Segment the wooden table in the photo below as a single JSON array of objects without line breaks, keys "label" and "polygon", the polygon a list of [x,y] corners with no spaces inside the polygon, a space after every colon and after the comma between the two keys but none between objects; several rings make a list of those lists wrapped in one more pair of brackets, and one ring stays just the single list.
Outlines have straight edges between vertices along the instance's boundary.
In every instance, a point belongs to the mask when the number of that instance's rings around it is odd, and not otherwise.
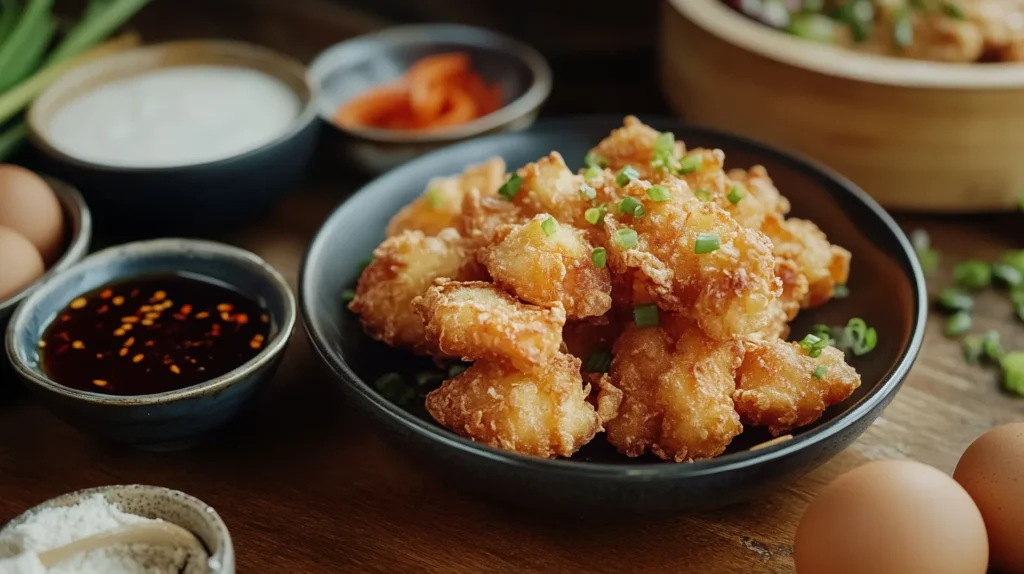
[{"label": "wooden table", "polygon": [[[156,454],[95,443],[55,418],[24,394],[0,403],[0,524],[42,500],[76,489],[115,483],[149,483],[187,491],[217,508],[232,531],[240,573],[439,572],[592,572],[619,574],[626,572],[792,573],[792,537],[804,506],[821,487],[838,475],[871,459],[914,458],[950,472],[970,440],[995,425],[1024,419],[1024,400],[1000,394],[995,372],[963,363],[957,343],[942,336],[942,320],[929,324],[924,349],[905,386],[885,413],[854,445],[826,465],[768,498],[717,512],[650,521],[538,517],[501,508],[459,492],[381,440],[336,391],[332,379],[312,353],[301,330],[296,333],[279,375],[251,410],[210,442],[187,452]],[[301,255],[318,226],[354,183],[341,169],[322,163],[307,185],[286,199],[267,221],[226,238],[265,257],[295,284]],[[922,227],[930,231],[935,245],[945,255],[941,269],[928,279],[933,293],[948,281],[954,261],[967,257],[994,258],[1008,248],[1024,248],[1021,215],[980,218],[900,218],[907,229]],[[1024,349],[1024,325],[1014,319],[1005,298],[994,293],[979,297],[975,329],[1000,331],[1007,348]]]}]

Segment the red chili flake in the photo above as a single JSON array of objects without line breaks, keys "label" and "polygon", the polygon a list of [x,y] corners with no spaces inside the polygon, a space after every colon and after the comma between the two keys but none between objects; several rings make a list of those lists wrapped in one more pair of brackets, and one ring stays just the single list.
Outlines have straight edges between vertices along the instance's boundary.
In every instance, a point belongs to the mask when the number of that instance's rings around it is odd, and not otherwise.
[{"label": "red chili flake", "polygon": [[121,322],[129,324],[136,323],[139,321],[139,318],[135,316],[127,316],[121,318]]},{"label": "red chili flake", "polygon": [[174,374],[180,374],[180,368],[176,365],[172,364],[169,368]]},{"label": "red chili flake", "polygon": [[204,312],[197,313],[195,316],[196,319],[205,319],[210,316],[209,312],[203,311]]},{"label": "red chili flake", "polygon": [[109,311],[109,306],[107,305],[103,305],[97,309],[97,314],[101,314],[105,313]]},{"label": "red chili flake", "polygon": [[103,299],[109,299],[113,295],[113,291],[110,289],[105,289],[105,290],[101,292],[100,297]]},{"label": "red chili flake", "polygon": [[225,303],[224,303],[217,305],[216,310],[222,312],[229,312],[233,310],[233,305]]},{"label": "red chili flake", "polygon": [[123,343],[124,347],[131,347],[135,342],[135,337],[130,337]]},{"label": "red chili flake", "polygon": [[123,296],[117,296],[112,299],[112,301],[113,305],[118,306],[124,305],[123,304],[125,300]]},{"label": "red chili flake", "polygon": [[227,312],[222,312],[220,315],[221,319],[226,322],[231,322],[232,318],[231,314]]},{"label": "red chili flake", "polygon": [[188,304],[184,304],[186,305],[182,305],[180,309],[180,313],[185,315],[189,315],[192,311],[193,310],[192,305]]},{"label": "red chili flake", "polygon": [[63,322],[67,322],[71,320],[71,316],[69,314],[65,314],[61,316],[61,321]]},{"label": "red chili flake", "polygon": [[124,347],[119,350],[119,356],[123,357],[127,356],[127,355],[129,351],[127,347]]},{"label": "red chili flake", "polygon": [[68,333],[66,332],[61,332],[56,335],[56,338],[68,342],[70,342],[70,337]]},{"label": "red chili flake", "polygon": [[244,325],[248,323],[248,317],[245,313],[240,313],[235,316],[235,322],[239,325]]},{"label": "red chili flake", "polygon": [[97,353],[96,356],[97,359],[103,359],[104,355],[101,353]]},{"label": "red chili flake", "polygon": [[149,300],[154,303],[159,302],[165,299],[167,295],[165,291],[161,290],[157,290]]}]

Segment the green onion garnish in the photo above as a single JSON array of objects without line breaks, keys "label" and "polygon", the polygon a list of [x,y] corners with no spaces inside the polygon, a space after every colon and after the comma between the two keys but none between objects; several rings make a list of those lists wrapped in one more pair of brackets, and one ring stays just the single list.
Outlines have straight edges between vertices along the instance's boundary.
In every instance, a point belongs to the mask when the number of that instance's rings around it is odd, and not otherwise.
[{"label": "green onion garnish", "polygon": [[653,304],[635,306],[633,310],[634,322],[637,327],[647,327],[658,326],[660,322],[659,317],[659,311],[657,306]]},{"label": "green onion garnish", "polygon": [[1008,391],[1018,395],[1024,395],[1024,352],[1015,352],[1006,354],[1001,358],[1000,365],[1003,372],[1003,382],[1004,388]]},{"label": "green onion garnish", "polygon": [[822,379],[827,372],[827,367],[824,365],[818,365],[815,369],[811,375],[816,379]]},{"label": "green onion garnish", "polygon": [[844,299],[850,296],[850,291],[847,285],[841,284],[834,285],[833,298],[838,299]]},{"label": "green onion garnish", "polygon": [[895,44],[901,48],[905,48],[909,46],[913,43],[914,35],[913,23],[906,12],[895,19],[893,30],[893,37]]},{"label": "green onion garnish", "polygon": [[697,254],[704,254],[713,252],[717,250],[721,247],[720,242],[720,237],[718,233],[699,233],[696,238],[694,245],[694,252]]},{"label": "green onion garnish", "polygon": [[679,164],[678,174],[679,173],[684,175],[692,173],[700,169],[703,163],[703,156],[699,154],[694,154],[683,157]]},{"label": "green onion garnish", "polygon": [[836,345],[835,337],[833,335],[834,331],[839,330],[839,328],[835,329],[823,324],[817,324],[812,327],[812,334],[827,341],[829,345]]},{"label": "green onion garnish", "polygon": [[937,268],[939,263],[940,257],[939,253],[931,248],[930,237],[926,230],[920,229],[916,229],[910,235],[910,239],[913,247],[923,271],[927,273]]},{"label": "green onion garnish", "polygon": [[612,353],[606,350],[599,350],[591,353],[587,359],[584,365],[585,370],[589,372],[602,373],[608,373],[613,357]]},{"label": "green onion garnish", "polygon": [[965,15],[961,7],[957,5],[950,2],[944,2],[941,7],[942,11],[945,15],[955,19],[961,20],[965,20]]},{"label": "green onion garnish", "polygon": [[964,337],[961,343],[961,347],[965,361],[969,364],[977,364],[984,352],[983,344],[983,340],[980,335],[972,334]]},{"label": "green onion garnish", "polygon": [[592,150],[584,156],[584,165],[589,168],[592,167],[596,167],[600,169],[606,168],[608,165],[608,161],[603,156]]},{"label": "green onion garnish", "polygon": [[1001,344],[1000,336],[997,331],[988,331],[982,338],[982,349],[986,357],[993,362],[997,362],[1001,359],[1005,352]]},{"label": "green onion garnish", "polygon": [[1011,266],[1024,273],[1024,250],[1006,252],[1003,257],[1003,262]]},{"label": "green onion garnish", "polygon": [[589,201],[595,200],[596,196],[596,190],[591,186],[586,184],[582,184],[579,192],[582,199]]},{"label": "green onion garnish", "polygon": [[356,293],[354,290],[344,290],[342,293],[342,301],[347,304],[351,302],[355,299]]},{"label": "green onion garnish", "polygon": [[992,266],[984,261],[974,260],[958,264],[954,270],[954,280],[957,285],[965,288],[974,290],[986,288],[990,286],[992,279]]},{"label": "green onion garnish", "polygon": [[400,406],[408,406],[416,396],[415,390],[404,382],[401,376],[398,373],[390,372],[383,375],[375,381],[375,387],[380,394],[386,399]]},{"label": "green onion garnish", "polygon": [[607,211],[607,206],[603,204],[599,206],[590,208],[585,211],[585,218],[587,222],[593,225],[598,225],[602,222]]},{"label": "green onion garnish", "polygon": [[603,170],[599,167],[595,166],[588,166],[584,173],[584,178],[587,182],[595,179],[599,177],[603,174]]},{"label": "green onion garnish", "polygon": [[710,202],[713,198],[711,193],[707,189],[699,188],[694,192],[696,198],[703,202]]},{"label": "green onion garnish", "polygon": [[512,174],[510,178],[499,188],[498,193],[500,196],[509,201],[512,201],[519,191],[523,183],[523,178],[517,174]]},{"label": "green onion garnish", "polygon": [[647,196],[653,201],[660,202],[670,201],[670,193],[665,187],[658,185],[653,185],[646,190]]},{"label": "green onion garnish", "polygon": [[426,193],[426,197],[430,206],[435,210],[443,207],[445,203],[445,199],[440,189],[434,188],[429,188]]},{"label": "green onion garnish", "polygon": [[669,170],[674,169],[677,163],[675,156],[675,142],[674,135],[670,132],[662,132],[655,140],[653,148],[653,157],[650,164],[652,169]]},{"label": "green onion garnish", "polygon": [[810,357],[815,358],[819,357],[824,349],[828,346],[829,342],[828,339],[819,337],[813,334],[808,334],[799,342],[799,346],[807,352]]},{"label": "green onion garnish", "polygon": [[593,263],[596,268],[603,268],[606,266],[607,256],[605,248],[601,247],[598,247],[593,249],[591,257]]},{"label": "green onion garnish", "polygon": [[632,197],[625,197],[620,202],[618,207],[620,212],[629,214],[637,218],[641,217],[646,214],[642,203],[638,200]]},{"label": "green onion garnish", "polygon": [[623,228],[616,230],[613,239],[621,247],[627,249],[635,248],[637,245],[637,234],[634,230],[626,228]]},{"label": "green onion garnish", "polygon": [[730,190],[727,195],[727,199],[733,204],[737,204],[745,197],[745,193],[741,187],[734,185]]},{"label": "green onion garnish", "polygon": [[955,288],[946,288],[940,294],[938,298],[938,302],[943,309],[954,312],[959,311],[969,311],[973,308],[974,302],[973,298],[962,290]]},{"label": "green onion garnish", "polygon": [[992,276],[1006,285],[1012,288],[1016,287],[1024,283],[1024,273],[1015,267],[1006,263],[994,263],[991,267]]},{"label": "green onion garnish", "polygon": [[920,252],[928,250],[931,248],[931,242],[929,233],[923,229],[916,229],[910,233],[909,237],[913,247],[916,252]]},{"label": "green onion garnish", "polygon": [[971,328],[972,322],[971,315],[964,311],[959,311],[948,318],[945,328],[945,334],[949,337],[954,337],[962,334],[966,332]]},{"label": "green onion garnish", "polygon": [[793,35],[813,41],[824,43],[833,43],[836,39],[836,34],[841,25],[831,18],[823,14],[798,14],[793,16],[788,28],[788,31]]},{"label": "green onion garnish", "polygon": [[553,217],[549,217],[541,223],[541,227],[545,235],[549,237],[555,233],[557,228],[557,222]]},{"label": "green onion garnish", "polygon": [[616,184],[620,187],[627,185],[630,181],[639,177],[639,173],[636,169],[629,165],[627,165],[620,170],[615,179]]},{"label": "green onion garnish", "polygon": [[851,351],[857,356],[861,356],[873,350],[877,344],[877,331],[873,328],[869,328],[864,320],[859,318],[851,318],[844,330],[845,335],[849,342]]}]

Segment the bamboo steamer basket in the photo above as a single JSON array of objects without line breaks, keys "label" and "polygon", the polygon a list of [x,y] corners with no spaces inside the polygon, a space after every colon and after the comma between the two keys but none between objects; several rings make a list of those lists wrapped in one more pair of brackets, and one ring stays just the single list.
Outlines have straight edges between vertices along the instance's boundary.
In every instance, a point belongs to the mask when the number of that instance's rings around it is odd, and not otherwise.
[{"label": "bamboo steamer basket", "polygon": [[977,212],[1015,209],[1024,186],[1024,63],[951,64],[869,55],[795,38],[747,18],[716,0],[664,0],[662,4],[660,51],[661,84],[669,105],[687,120],[728,130],[812,156],[849,177],[889,209],[937,212]]}]

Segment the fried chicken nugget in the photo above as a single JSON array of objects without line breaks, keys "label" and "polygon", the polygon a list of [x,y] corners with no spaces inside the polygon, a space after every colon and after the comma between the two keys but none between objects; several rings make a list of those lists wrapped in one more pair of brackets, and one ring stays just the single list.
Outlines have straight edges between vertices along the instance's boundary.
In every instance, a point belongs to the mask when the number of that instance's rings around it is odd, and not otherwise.
[{"label": "fried chicken nugget", "polygon": [[776,340],[763,343],[747,342],[748,351],[737,373],[737,388],[732,396],[744,424],[767,427],[774,436],[785,434],[795,428],[811,424],[821,416],[825,409],[848,398],[860,385],[860,377],[854,368],[846,364],[843,353],[834,347],[826,347],[818,358],[812,358],[798,344]]},{"label": "fried chicken nugget", "polygon": [[763,232],[772,240],[773,252],[778,259],[791,260],[807,278],[808,291],[801,302],[801,308],[810,308],[823,304],[832,298],[835,286],[844,284],[848,281],[851,253],[840,246],[830,244],[826,236],[813,222],[796,218],[783,219],[779,216],[770,216],[764,221]]},{"label": "fried chicken nugget", "polygon": [[564,306],[568,317],[579,318],[604,315],[611,307],[611,278],[607,267],[596,268],[592,256],[593,248],[583,232],[567,224],[559,224],[553,217],[542,213],[524,225],[507,225],[496,230],[495,243],[478,251],[478,259],[485,266],[496,283],[526,302],[547,306],[557,302]]},{"label": "fried chicken nugget", "polygon": [[679,326],[637,328],[630,325],[615,343],[611,372],[612,382],[623,394],[617,417],[606,423],[608,441],[622,453],[632,457],[640,456],[648,451],[665,460],[683,461],[710,458],[720,455],[743,429],[731,397],[735,387],[735,372],[742,360],[743,344],[735,340],[721,342],[710,339],[696,326],[687,321],[677,322]]},{"label": "fried chicken nugget", "polygon": [[[657,202],[647,198],[647,182],[635,180],[624,186],[626,194],[642,202],[646,212],[641,218],[621,213],[604,218],[611,238],[608,243],[609,262],[615,274],[637,271],[651,297],[665,310],[686,314],[697,322],[711,338],[720,340],[751,335],[764,329],[772,319],[772,303],[781,293],[781,281],[774,275],[775,261],[768,238],[758,231],[742,228],[724,211],[715,204],[688,197],[685,185],[665,181],[663,187],[670,192],[670,200]],[[718,248],[698,254],[697,239],[718,242]],[[637,234],[634,246],[631,233]]]},{"label": "fried chicken nugget", "polygon": [[424,322],[428,339],[444,354],[469,360],[508,361],[518,369],[527,371],[546,364],[558,353],[562,342],[562,329],[566,320],[565,311],[559,306],[543,308],[521,303],[492,284],[483,282],[457,282],[440,279],[421,296],[412,301],[412,305]]},{"label": "fried chicken nugget", "polygon": [[560,222],[567,223],[582,228],[587,225],[585,216],[586,210],[592,206],[591,201],[580,193],[585,182],[581,175],[574,174],[567,166],[559,152],[552,152],[546,157],[542,158],[519,169],[517,173],[523,178],[523,183],[512,201],[531,217],[541,214],[551,215]]},{"label": "fried chicken nugget", "polygon": [[458,228],[461,234],[477,247],[481,247],[493,242],[497,229],[504,225],[527,222],[529,218],[520,207],[498,196],[485,196],[476,190],[470,190],[463,200],[462,213]]},{"label": "fried chicken nugget", "polygon": [[[654,158],[654,151],[655,141],[661,133],[642,122],[634,116],[628,116],[624,119],[623,126],[614,130],[595,147],[591,150],[607,162],[607,167],[615,173],[627,166],[631,166],[639,172],[641,179],[654,182],[659,181],[665,170],[651,168],[651,163]],[[686,147],[682,143],[677,141],[675,153],[677,157],[681,157]]]},{"label": "fried chicken nugget", "polygon": [[545,458],[568,457],[592,439],[602,428],[596,409],[586,400],[591,388],[584,385],[580,373],[580,360],[568,355],[558,355],[537,370],[525,373],[499,362],[478,361],[461,375],[446,382],[426,397],[426,409],[439,424],[461,435],[493,447]]},{"label": "fried chicken nugget", "polygon": [[354,299],[349,305],[349,309],[358,315],[366,332],[372,337],[395,347],[409,347],[419,354],[433,354],[437,348],[426,340],[423,322],[411,306],[412,300],[424,292],[438,277],[471,280],[487,276],[475,260],[474,253],[455,229],[444,229],[435,237],[429,237],[420,231],[407,231],[387,239],[374,250],[374,258],[359,278]]},{"label": "fried chicken nugget", "polygon": [[429,236],[436,235],[443,229],[451,227],[456,228],[461,217],[463,198],[470,190],[476,190],[484,196],[494,195],[503,181],[506,167],[503,159],[495,157],[482,164],[467,167],[461,175],[435,178],[430,181],[424,193],[397,213],[391,220],[386,230],[386,234],[389,238],[407,230],[418,230]]}]

